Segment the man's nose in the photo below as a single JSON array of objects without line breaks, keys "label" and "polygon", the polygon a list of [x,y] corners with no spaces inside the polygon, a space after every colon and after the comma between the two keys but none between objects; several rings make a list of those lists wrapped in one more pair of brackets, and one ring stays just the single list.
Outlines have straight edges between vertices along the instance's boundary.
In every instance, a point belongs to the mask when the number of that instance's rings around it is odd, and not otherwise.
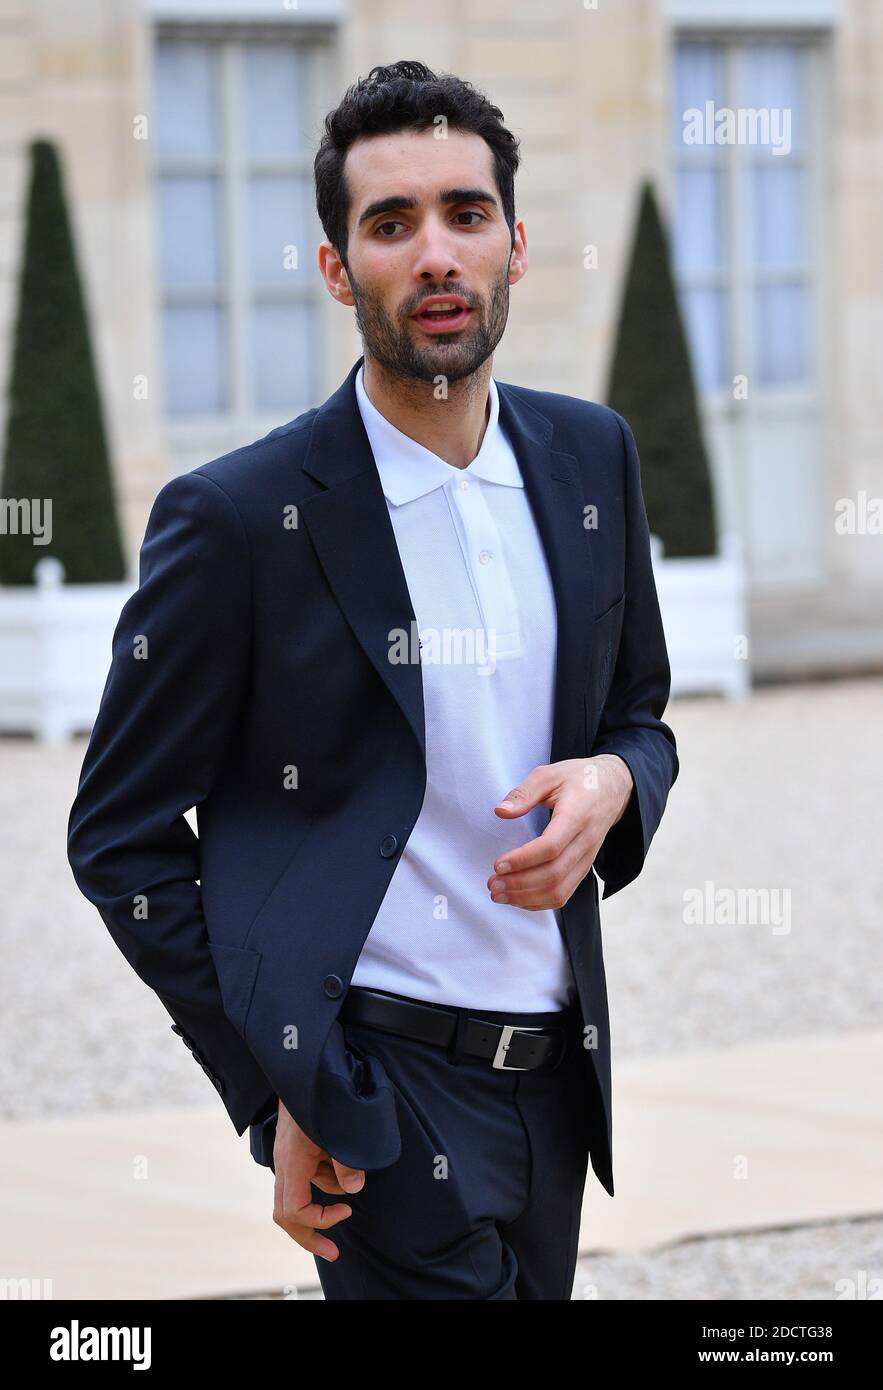
[{"label": "man's nose", "polygon": [[441,283],[448,279],[460,277],[462,268],[453,245],[452,233],[448,229],[435,224],[422,230],[417,236],[414,275],[422,280],[429,276],[434,282]]}]

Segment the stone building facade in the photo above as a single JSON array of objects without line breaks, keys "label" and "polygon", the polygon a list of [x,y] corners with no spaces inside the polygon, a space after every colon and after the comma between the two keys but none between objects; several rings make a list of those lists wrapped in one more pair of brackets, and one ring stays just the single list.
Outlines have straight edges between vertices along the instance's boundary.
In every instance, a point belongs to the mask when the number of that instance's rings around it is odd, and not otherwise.
[{"label": "stone building facade", "polygon": [[[48,136],[58,142],[93,335],[125,535],[133,567],[152,498],[170,476],[253,438],[328,396],[361,350],[351,317],[324,292],[314,260],[320,229],[312,202],[311,161],[324,115],[350,82],[376,64],[408,56],[467,77],[492,97],[521,141],[523,162],[515,190],[532,257],[529,272],[513,293],[508,329],[494,359],[497,378],[598,400],[603,396],[641,179],[653,179],[671,232],[713,467],[720,525],[740,535],[749,571],[754,670],[758,676],[878,668],[883,664],[883,541],[872,520],[883,481],[883,6],[874,0],[440,0],[84,0],[71,7],[42,0],[0,0],[0,369],[7,380],[20,264],[30,138]],[[789,149],[715,141],[687,148],[682,131],[686,110],[789,110]]]}]

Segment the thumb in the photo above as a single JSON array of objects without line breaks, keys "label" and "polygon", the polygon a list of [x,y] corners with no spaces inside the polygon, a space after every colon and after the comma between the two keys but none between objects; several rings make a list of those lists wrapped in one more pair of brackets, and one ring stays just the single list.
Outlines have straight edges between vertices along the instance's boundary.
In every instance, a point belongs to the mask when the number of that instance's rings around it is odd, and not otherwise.
[{"label": "thumb", "polygon": [[340,1185],[347,1192],[360,1191],[364,1183],[364,1171],[350,1167],[331,1158],[331,1162]]},{"label": "thumb", "polygon": [[507,793],[495,808],[495,812],[511,816],[521,816],[541,802],[550,790],[546,775],[550,769],[535,768],[523,781]]}]

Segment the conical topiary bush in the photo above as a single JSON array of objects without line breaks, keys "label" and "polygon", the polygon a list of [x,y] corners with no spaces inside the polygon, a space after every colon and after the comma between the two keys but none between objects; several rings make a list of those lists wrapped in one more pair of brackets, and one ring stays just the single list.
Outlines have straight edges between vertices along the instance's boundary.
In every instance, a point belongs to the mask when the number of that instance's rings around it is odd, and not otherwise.
[{"label": "conical topiary bush", "polygon": [[712,486],[702,434],[693,375],[671,267],[668,241],[650,184],[645,181],[620,313],[618,332],[607,392],[607,403],[627,420],[633,431],[641,458],[641,479],[650,530],[662,540],[665,557],[709,556],[718,552]]},{"label": "conical topiary bush", "polygon": [[0,534],[0,584],[32,584],[34,564],[48,554],[63,562],[67,583],[114,582],[125,578],[125,563],[119,530],[112,477],[86,317],[59,165],[54,145],[43,139],[32,142],[24,253],[13,348],[8,417],[0,494],[5,499],[51,500],[51,542],[35,546],[32,534]]}]

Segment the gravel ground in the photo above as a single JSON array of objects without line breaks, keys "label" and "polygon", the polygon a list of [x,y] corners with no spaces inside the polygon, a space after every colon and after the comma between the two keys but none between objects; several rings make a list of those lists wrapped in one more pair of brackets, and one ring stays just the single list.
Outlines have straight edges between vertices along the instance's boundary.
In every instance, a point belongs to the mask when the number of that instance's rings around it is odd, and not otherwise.
[{"label": "gravel ground", "polygon": [[[883,856],[880,851],[880,789],[883,784],[883,679],[870,679],[763,689],[742,704],[696,699],[673,702],[666,713],[677,737],[681,769],[640,877],[601,906],[614,1059],[879,1027],[881,1023],[881,926],[883,922]],[[684,922],[684,894],[702,889],[709,880],[716,890],[760,889],[790,912],[773,913],[768,925]]]},{"label": "gravel ground", "polygon": [[869,1280],[883,1276],[883,1219],[871,1218],[686,1241],[660,1250],[628,1255],[588,1254],[579,1260],[572,1298],[640,1300],[722,1300],[726,1301],[819,1300],[866,1296]]},{"label": "gravel ground", "polygon": [[[678,740],[682,769],[641,876],[601,907],[615,1059],[881,1026],[880,941],[883,865],[879,844],[879,790],[883,782],[883,678],[763,689],[741,705],[717,699],[681,699],[667,711]],[[0,738],[0,875],[3,885],[0,932],[5,984],[0,1036],[0,1117],[11,1119],[98,1109],[216,1102],[216,1095],[169,1029],[166,1012],[117,951],[94,907],[78,892],[65,856],[66,824],[86,746],[83,738],[55,750]],[[709,880],[717,887],[790,890],[790,930],[780,934],[773,925],[686,924],[683,894]]]},{"label": "gravel ground", "polygon": [[[880,1027],[880,939],[883,863],[879,848],[879,789],[883,781],[883,677],[761,689],[742,704],[710,698],[673,701],[666,714],[677,736],[682,770],[641,877],[601,906],[615,1060],[746,1042]],[[0,738],[0,872],[3,884],[0,928],[5,984],[0,1032],[0,1118],[15,1119],[122,1108],[218,1103],[172,1032],[166,1011],[136,977],[111,941],[94,907],[78,893],[65,854],[66,824],[87,742],[81,738],[59,748],[41,748],[24,739]],[[575,1288],[595,1284],[599,1297],[736,1297],[821,1297],[856,1267],[881,1269],[881,1224],[846,1222],[806,1230],[697,1242],[642,1256],[596,1256],[583,1260]],[[685,895],[709,882],[718,890],[766,889],[775,909],[763,925],[742,914],[741,924],[685,922]]]}]

